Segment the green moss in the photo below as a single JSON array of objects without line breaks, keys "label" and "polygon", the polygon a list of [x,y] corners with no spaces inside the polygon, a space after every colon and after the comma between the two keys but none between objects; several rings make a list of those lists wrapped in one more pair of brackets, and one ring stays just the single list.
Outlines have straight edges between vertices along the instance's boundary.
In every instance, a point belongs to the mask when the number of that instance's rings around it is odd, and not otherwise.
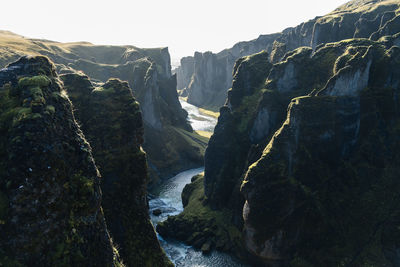
[{"label": "green moss", "polygon": [[47,105],[46,107],[46,111],[51,115],[55,113],[55,107],[51,105]]},{"label": "green moss", "polygon": [[204,174],[199,174],[193,180],[193,182],[187,185],[184,190],[185,198],[187,202],[184,211],[180,214],[176,216],[171,216],[167,221],[160,223],[157,228],[162,235],[164,227],[175,229],[173,225],[178,225],[186,227],[191,229],[186,233],[178,233],[178,236],[174,236],[200,248],[204,243],[209,242],[213,248],[214,247],[220,250],[230,251],[237,250],[242,247],[242,235],[240,230],[232,224],[232,211],[227,209],[219,210],[213,210],[207,203],[207,199],[204,193]]},{"label": "green moss", "polygon": [[263,88],[263,90],[259,90],[254,94],[249,96],[245,96],[242,101],[241,106],[240,104],[239,108],[235,109],[234,114],[236,116],[241,118],[236,120],[239,121],[238,130],[240,133],[244,133],[248,130],[249,124],[249,123],[255,115],[256,112],[262,95],[265,91]]},{"label": "green moss", "polygon": [[108,95],[113,94],[115,93],[115,89],[112,87],[106,88],[102,87],[99,87],[95,88],[92,92],[96,94],[103,94]]},{"label": "green moss", "polygon": [[33,86],[44,87],[48,86],[51,82],[51,81],[47,76],[43,75],[37,75],[39,76],[28,77],[24,77],[20,79],[19,78],[18,85],[21,87],[28,87]]},{"label": "green moss", "polygon": [[[147,171],[146,156],[140,146],[143,141],[143,128],[139,104],[133,97],[128,84],[117,79],[110,79],[101,87],[94,88],[90,81],[84,76],[73,73],[61,76],[72,102],[76,109],[75,116],[82,124],[82,129],[93,150],[93,154],[102,176],[102,205],[110,234],[121,249],[121,257],[128,265],[149,266],[169,266],[170,263],[160,247],[150,221],[148,211],[144,201],[146,194]],[[65,190],[80,196],[74,203],[75,210],[80,210],[83,203],[93,197],[92,190],[93,181],[78,173],[72,180],[64,183]],[[114,261],[119,261],[116,265],[121,266],[118,253],[114,253]]]},{"label": "green moss", "polygon": [[177,127],[172,127],[172,129],[180,135],[183,140],[180,141],[186,140],[184,141],[188,143],[189,143],[191,147],[195,147],[199,148],[200,156],[204,156],[205,149],[209,139],[205,136],[199,134],[195,132],[190,132]]}]

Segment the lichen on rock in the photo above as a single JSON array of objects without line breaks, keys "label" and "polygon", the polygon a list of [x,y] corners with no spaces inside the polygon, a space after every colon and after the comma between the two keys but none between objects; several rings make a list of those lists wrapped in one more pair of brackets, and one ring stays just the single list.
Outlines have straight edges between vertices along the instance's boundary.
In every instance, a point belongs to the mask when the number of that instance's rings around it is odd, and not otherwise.
[{"label": "lichen on rock", "polygon": [[167,266],[171,264],[162,250],[158,241],[152,225],[149,219],[146,187],[148,180],[146,156],[141,147],[143,143],[143,129],[142,115],[139,104],[132,95],[132,91],[127,83],[116,79],[110,79],[99,87],[94,87],[86,75],[78,73],[71,73],[60,76],[62,80],[74,106],[76,116],[86,136],[92,147],[94,157],[102,175],[103,208],[108,227],[114,241],[119,247],[120,254],[127,266]]},{"label": "lichen on rock", "polygon": [[91,149],[75,120],[70,100],[63,92],[63,86],[55,72],[55,68],[48,58],[41,56],[35,57],[24,57],[0,71],[0,131],[1,135],[0,146],[0,186],[1,210],[0,262],[6,266],[29,266],[33,265],[52,266],[69,266],[74,265],[97,266],[116,266],[122,264],[109,236],[100,204],[101,200],[100,177],[91,154]]}]

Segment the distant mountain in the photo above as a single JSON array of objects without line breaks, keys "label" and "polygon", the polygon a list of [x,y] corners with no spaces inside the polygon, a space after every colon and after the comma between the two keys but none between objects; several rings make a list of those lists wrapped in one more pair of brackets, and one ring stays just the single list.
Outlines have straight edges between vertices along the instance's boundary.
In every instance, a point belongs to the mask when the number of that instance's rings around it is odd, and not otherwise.
[{"label": "distant mountain", "polygon": [[188,102],[198,106],[210,108],[216,110],[224,104],[227,96],[227,90],[231,87],[233,66],[238,58],[256,53],[264,50],[268,52],[272,62],[277,62],[281,60],[285,53],[299,47],[306,46],[315,49],[320,44],[352,38],[370,38],[377,41],[381,36],[395,33],[399,19],[397,11],[399,1],[393,0],[362,0],[348,2],[327,15],[310,20],[295,27],[288,28],[279,33],[264,35],[260,35],[257,39],[235,44],[232,48],[224,50],[216,54],[209,52],[202,53],[196,52],[194,56],[182,58],[180,67],[176,70],[178,83],[178,88],[183,96],[188,97]]},{"label": "distant mountain", "polygon": [[[204,174],[193,178],[193,182],[185,187],[182,195],[185,208],[182,214],[170,217],[156,227],[161,236],[177,238],[207,251],[211,248],[231,252],[257,266],[297,267],[302,266],[399,266],[400,232],[400,168],[399,145],[400,101],[400,1],[352,1],[325,16],[286,30],[275,39],[270,50],[239,58],[233,67],[233,80],[225,105],[221,107],[217,125],[206,150]],[[196,56],[215,58],[211,53]],[[205,77],[194,74],[192,80]]]},{"label": "distant mountain", "polygon": [[104,83],[110,78],[117,78],[128,81],[134,95],[141,105],[145,130],[145,141],[143,145],[148,157],[152,183],[156,183],[161,177],[166,178],[186,168],[200,166],[203,162],[203,156],[206,143],[203,138],[194,133],[186,119],[188,114],[181,108],[176,90],[176,76],[171,74],[170,56],[167,48],[160,48],[144,49],[131,46],[116,46],[94,45],[86,42],[70,43],[62,43],[51,41],[25,38],[19,35],[5,31],[0,31],[0,68],[24,55],[45,55],[55,62],[59,73],[65,73],[71,70],[82,71],[89,76],[92,82],[99,83]]}]

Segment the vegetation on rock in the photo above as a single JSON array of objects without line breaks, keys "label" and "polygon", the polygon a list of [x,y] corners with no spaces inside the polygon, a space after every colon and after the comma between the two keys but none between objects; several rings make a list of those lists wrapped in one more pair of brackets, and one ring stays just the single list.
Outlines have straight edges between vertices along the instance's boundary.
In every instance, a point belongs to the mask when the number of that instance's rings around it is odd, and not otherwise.
[{"label": "vegetation on rock", "polygon": [[91,154],[91,149],[84,137],[74,118],[71,102],[63,91],[63,87],[55,71],[55,66],[45,57],[24,57],[0,71],[0,222],[0,263],[4,266],[70,266],[74,265],[97,266],[122,266],[118,253],[109,236],[101,207],[100,177]]},{"label": "vegetation on rock", "polygon": [[[81,71],[88,75],[93,82],[103,83],[112,78],[118,78],[128,82],[136,98],[141,105],[145,133],[143,146],[146,151],[150,169],[151,185],[159,182],[161,178],[167,178],[185,169],[201,165],[203,161],[205,145],[202,141],[196,142],[194,146],[189,142],[179,142],[181,136],[175,131],[170,131],[171,127],[179,129],[179,132],[185,131],[185,135],[193,132],[186,119],[188,114],[181,108],[176,90],[176,76],[171,74],[170,56],[167,48],[161,48],[143,49],[132,46],[102,46],[83,42],[79,43],[61,43],[45,40],[30,39],[8,32],[0,31],[0,68],[24,55],[45,55],[55,62],[59,73],[69,73],[77,71]],[[185,154],[197,155],[189,158]],[[201,143],[201,150],[197,149]],[[166,160],[160,160],[160,157]]]},{"label": "vegetation on rock", "polygon": [[[217,126],[207,148],[205,158],[204,193],[196,196],[211,213],[197,215],[196,221],[208,220],[212,221],[222,214],[229,213],[226,229],[233,227],[244,234],[239,242],[254,256],[268,266],[397,266],[400,261],[396,252],[399,248],[398,179],[399,173],[396,152],[398,144],[398,132],[399,51],[399,28],[395,24],[399,1],[352,1],[328,15],[285,31],[275,42],[274,49],[237,60],[235,66],[232,87],[229,91],[226,105],[221,108]],[[187,238],[202,230],[185,227],[194,223],[193,217],[182,216],[195,210],[189,205],[201,189],[193,190],[195,182],[185,188],[183,198],[186,207],[182,215],[168,219],[160,228],[160,233],[190,242]],[[392,36],[381,36],[382,31]]]},{"label": "vegetation on rock", "polygon": [[188,97],[188,102],[202,107],[206,107],[216,110],[224,104],[226,99],[226,92],[232,85],[232,72],[236,59],[265,50],[269,53],[271,62],[277,63],[289,52],[297,48],[306,46],[316,50],[319,45],[351,38],[369,38],[374,41],[384,36],[391,36],[398,32],[400,20],[399,14],[400,8],[399,2],[395,0],[353,0],[343,5],[325,16],[317,17],[294,27],[287,28],[280,33],[261,35],[256,39],[250,41],[237,43],[232,48],[226,49],[216,54],[209,52],[202,53],[196,52],[194,56],[186,57],[181,60],[181,66],[177,69],[178,79],[178,89]]},{"label": "vegetation on rock", "polygon": [[148,180],[146,158],[141,146],[143,142],[143,124],[139,104],[134,98],[127,82],[123,82],[117,79],[110,79],[100,87],[94,88],[87,76],[77,73],[71,73],[60,76],[75,108],[75,114],[93,150],[93,155],[102,175],[103,209],[109,230],[114,242],[118,245],[121,257],[128,266],[167,266],[171,265],[159,244],[148,214],[147,196],[146,187]]}]

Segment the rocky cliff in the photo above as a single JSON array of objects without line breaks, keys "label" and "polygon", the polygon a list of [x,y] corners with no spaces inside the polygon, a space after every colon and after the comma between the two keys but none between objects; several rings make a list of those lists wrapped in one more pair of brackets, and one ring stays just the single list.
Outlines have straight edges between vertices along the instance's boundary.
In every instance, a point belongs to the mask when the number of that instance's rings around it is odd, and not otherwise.
[{"label": "rocky cliff", "polygon": [[257,39],[236,44],[232,48],[224,50],[216,54],[210,52],[202,53],[195,52],[194,57],[182,58],[181,65],[177,70],[178,80],[178,90],[182,90],[188,98],[188,102],[199,106],[217,109],[225,103],[226,92],[232,85],[232,71],[235,61],[241,57],[256,53],[264,50],[268,52],[273,63],[281,60],[285,53],[302,46],[307,46],[315,49],[320,44],[354,38],[369,38],[376,40],[385,35],[394,35],[397,31],[399,20],[398,12],[399,6],[398,0],[362,0],[360,1],[351,1],[325,16],[315,18],[292,28],[288,28],[279,33],[267,35],[262,35]]},{"label": "rocky cliff", "polygon": [[[354,38],[312,47],[301,47],[286,53],[278,62],[266,51],[238,59],[235,64],[232,87],[228,92],[227,104],[220,109],[220,116],[205,155],[205,172],[201,182],[194,182],[186,187],[183,194],[186,206],[183,214],[170,218],[156,229],[163,235],[175,237],[193,244],[207,244],[218,249],[232,251],[237,255],[260,260],[256,264],[268,266],[399,266],[398,252],[399,242],[398,192],[399,188],[396,149],[398,145],[398,131],[399,51],[399,28],[391,22],[375,28],[371,39]],[[354,1],[339,9],[364,10],[378,10],[392,5],[392,1]],[[242,247],[253,256],[247,256]],[[394,35],[384,36],[386,31]],[[229,248],[224,244],[234,244]]]},{"label": "rocky cliff", "polygon": [[398,96],[400,82],[399,77],[400,47],[387,48],[376,44],[349,47],[338,59],[334,74],[323,88],[308,96],[293,99],[289,106],[286,120],[280,129],[276,131],[259,160],[249,167],[241,187],[246,200],[243,209],[245,245],[247,249],[268,263],[297,266],[398,266],[399,232],[399,172],[398,163],[400,159],[395,151],[399,145],[398,134],[400,117]]},{"label": "rocky cliff", "polygon": [[111,79],[98,87],[94,87],[85,74],[73,72],[61,76],[68,94],[74,106],[76,118],[92,147],[94,157],[102,175],[103,209],[110,234],[118,247],[121,256],[127,266],[167,266],[171,264],[161,249],[152,225],[149,219],[146,187],[148,180],[147,167],[145,154],[141,148],[143,141],[143,124],[139,104],[134,98],[127,82],[123,82],[117,79]]},{"label": "rocky cliff", "polygon": [[141,105],[145,130],[145,141],[143,145],[147,153],[152,181],[156,183],[159,178],[169,177],[183,169],[201,165],[206,144],[192,130],[186,119],[188,114],[181,108],[176,90],[176,76],[171,74],[170,56],[167,48],[142,49],[132,46],[96,46],[89,43],[61,43],[44,40],[27,39],[9,32],[0,32],[0,67],[23,55],[46,55],[56,63],[58,73],[64,73],[73,70],[83,71],[94,82],[104,83],[110,78],[118,78],[128,82],[134,95]]},{"label": "rocky cliff", "polygon": [[113,245],[107,229],[101,205],[100,174],[94,162],[90,147],[74,118],[71,103],[55,71],[54,65],[45,57],[24,57],[0,71],[0,216],[0,262],[2,266],[122,266],[117,250]]}]

